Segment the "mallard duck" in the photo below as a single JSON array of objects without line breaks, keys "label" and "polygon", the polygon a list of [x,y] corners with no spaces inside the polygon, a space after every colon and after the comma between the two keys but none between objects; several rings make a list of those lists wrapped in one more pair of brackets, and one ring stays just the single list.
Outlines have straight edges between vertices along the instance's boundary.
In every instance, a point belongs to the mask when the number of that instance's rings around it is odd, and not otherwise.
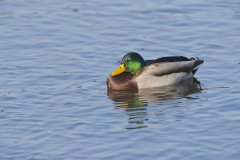
[{"label": "mallard duck", "polygon": [[155,60],[144,60],[140,54],[134,52],[130,52],[123,57],[120,66],[109,75],[107,79],[107,85],[109,89],[118,90],[137,90],[145,88],[150,88],[163,86],[177,84],[183,81],[188,79],[193,78],[193,76],[196,72],[200,64],[204,63],[204,61],[197,58],[189,58],[182,56],[175,56],[165,57],[159,58]]}]

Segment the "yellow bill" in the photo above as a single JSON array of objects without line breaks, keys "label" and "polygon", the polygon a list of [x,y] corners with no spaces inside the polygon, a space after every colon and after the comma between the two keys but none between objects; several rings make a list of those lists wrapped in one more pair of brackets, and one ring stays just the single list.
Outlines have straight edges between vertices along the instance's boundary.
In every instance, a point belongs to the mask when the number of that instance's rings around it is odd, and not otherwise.
[{"label": "yellow bill", "polygon": [[120,66],[115,70],[111,73],[111,76],[115,76],[120,74],[125,71],[125,69],[124,64],[120,64]]}]

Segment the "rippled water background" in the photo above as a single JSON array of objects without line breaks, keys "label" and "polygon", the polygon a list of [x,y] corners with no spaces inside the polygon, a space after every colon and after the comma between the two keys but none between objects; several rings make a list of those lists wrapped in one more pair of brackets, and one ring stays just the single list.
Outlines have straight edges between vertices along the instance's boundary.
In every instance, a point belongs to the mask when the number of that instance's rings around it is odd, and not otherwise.
[{"label": "rippled water background", "polygon": [[[51,0],[45,1],[23,0],[0,0],[0,128],[0,160],[20,159],[35,160],[87,159],[92,160],[100,159],[123,160],[136,159],[140,160],[155,159],[173,160],[177,159],[220,160],[240,160],[240,80],[240,1],[236,0],[189,0],[185,1],[175,0],[164,0],[160,1],[148,0],[131,1],[125,0],[118,1],[96,0],[89,1],[85,0]],[[167,88],[149,90],[136,93],[128,93],[108,92],[105,84],[107,75],[117,67],[123,55],[130,51],[140,52],[147,60],[170,55],[183,55],[189,57],[198,56],[206,61],[195,75],[202,84],[197,86],[175,86]]]}]

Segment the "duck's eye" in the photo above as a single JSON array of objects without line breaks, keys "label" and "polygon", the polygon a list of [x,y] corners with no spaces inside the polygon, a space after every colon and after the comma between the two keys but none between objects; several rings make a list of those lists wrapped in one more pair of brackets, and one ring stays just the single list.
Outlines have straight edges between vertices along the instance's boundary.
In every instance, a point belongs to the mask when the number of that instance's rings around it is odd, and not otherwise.
[{"label": "duck's eye", "polygon": [[130,60],[127,60],[127,62],[130,62]]}]

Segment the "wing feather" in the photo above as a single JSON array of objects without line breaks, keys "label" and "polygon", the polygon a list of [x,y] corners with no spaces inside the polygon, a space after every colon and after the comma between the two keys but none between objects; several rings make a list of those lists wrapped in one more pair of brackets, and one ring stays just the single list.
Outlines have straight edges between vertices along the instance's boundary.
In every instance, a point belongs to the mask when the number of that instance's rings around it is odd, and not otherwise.
[{"label": "wing feather", "polygon": [[146,75],[161,76],[174,73],[185,72],[189,72],[193,71],[193,69],[197,66],[195,65],[196,61],[181,61],[179,62],[171,62],[155,63],[145,67],[141,73],[138,75]]}]

